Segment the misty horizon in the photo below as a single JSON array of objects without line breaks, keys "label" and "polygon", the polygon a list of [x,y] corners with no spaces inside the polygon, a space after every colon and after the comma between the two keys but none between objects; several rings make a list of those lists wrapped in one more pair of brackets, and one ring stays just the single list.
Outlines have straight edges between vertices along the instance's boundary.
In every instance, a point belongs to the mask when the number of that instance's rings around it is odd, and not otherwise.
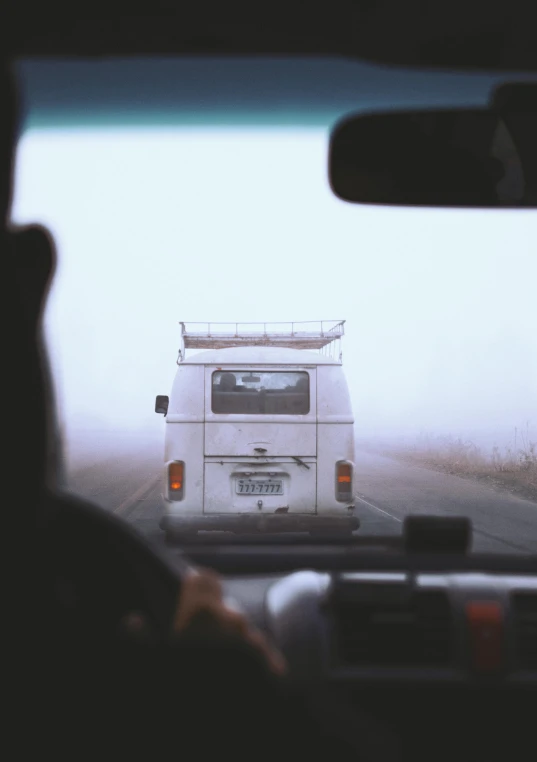
[{"label": "misty horizon", "polygon": [[507,445],[527,424],[534,438],[537,421],[537,330],[535,212],[366,208],[343,203],[331,194],[326,174],[327,129],[205,129],[27,132],[19,146],[13,219],[18,223],[41,222],[53,232],[60,261],[46,311],[45,327],[67,451],[93,450],[93,432],[107,431],[110,440],[134,433],[155,441],[164,436],[164,419],[153,412],[156,394],[169,394],[175,371],[181,320],[220,322],[315,320],[336,317],[347,320],[342,355],[355,415],[356,439],[416,437],[421,434],[475,438],[477,446]]}]

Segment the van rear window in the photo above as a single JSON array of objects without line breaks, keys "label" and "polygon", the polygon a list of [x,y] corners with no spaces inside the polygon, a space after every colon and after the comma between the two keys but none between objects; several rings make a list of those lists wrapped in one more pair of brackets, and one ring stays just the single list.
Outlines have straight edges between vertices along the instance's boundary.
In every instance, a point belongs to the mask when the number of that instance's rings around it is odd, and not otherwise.
[{"label": "van rear window", "polygon": [[224,414],[306,415],[310,409],[310,391],[309,376],[308,372],[262,371],[253,371],[217,371],[212,374],[212,412]]}]

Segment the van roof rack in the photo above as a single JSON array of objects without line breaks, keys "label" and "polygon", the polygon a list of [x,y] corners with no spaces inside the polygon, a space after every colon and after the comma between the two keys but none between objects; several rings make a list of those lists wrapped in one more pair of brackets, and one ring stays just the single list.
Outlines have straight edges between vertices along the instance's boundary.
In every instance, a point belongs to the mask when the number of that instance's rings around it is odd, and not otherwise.
[{"label": "van roof rack", "polygon": [[[181,345],[177,362],[184,360],[186,349],[220,349],[245,346],[280,347],[310,350],[317,350],[326,355],[325,348],[329,350],[332,343],[339,342],[344,334],[344,320],[333,320],[331,321],[314,321],[262,323],[212,323],[180,322],[181,330]],[[341,363],[341,350],[338,357]]]}]

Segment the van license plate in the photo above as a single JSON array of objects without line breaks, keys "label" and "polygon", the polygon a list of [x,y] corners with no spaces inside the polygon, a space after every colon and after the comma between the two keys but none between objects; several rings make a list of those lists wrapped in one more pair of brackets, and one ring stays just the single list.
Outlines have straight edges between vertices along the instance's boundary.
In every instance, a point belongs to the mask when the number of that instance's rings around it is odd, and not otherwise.
[{"label": "van license plate", "polygon": [[236,492],[239,494],[252,494],[275,495],[279,495],[283,494],[283,480],[265,480],[243,479],[236,479]]}]

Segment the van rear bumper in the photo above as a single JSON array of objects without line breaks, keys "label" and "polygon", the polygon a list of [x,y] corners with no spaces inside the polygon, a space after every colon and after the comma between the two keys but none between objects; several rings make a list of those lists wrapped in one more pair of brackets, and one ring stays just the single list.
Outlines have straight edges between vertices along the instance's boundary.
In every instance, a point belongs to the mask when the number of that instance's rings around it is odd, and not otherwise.
[{"label": "van rear bumper", "polygon": [[360,524],[358,517],[353,515],[341,515],[321,516],[314,514],[267,514],[263,515],[244,513],[240,514],[221,514],[193,516],[165,515],[160,522],[160,528],[166,531],[181,533],[199,531],[225,531],[239,533],[273,532],[277,533],[286,532],[350,532],[359,528]]}]

